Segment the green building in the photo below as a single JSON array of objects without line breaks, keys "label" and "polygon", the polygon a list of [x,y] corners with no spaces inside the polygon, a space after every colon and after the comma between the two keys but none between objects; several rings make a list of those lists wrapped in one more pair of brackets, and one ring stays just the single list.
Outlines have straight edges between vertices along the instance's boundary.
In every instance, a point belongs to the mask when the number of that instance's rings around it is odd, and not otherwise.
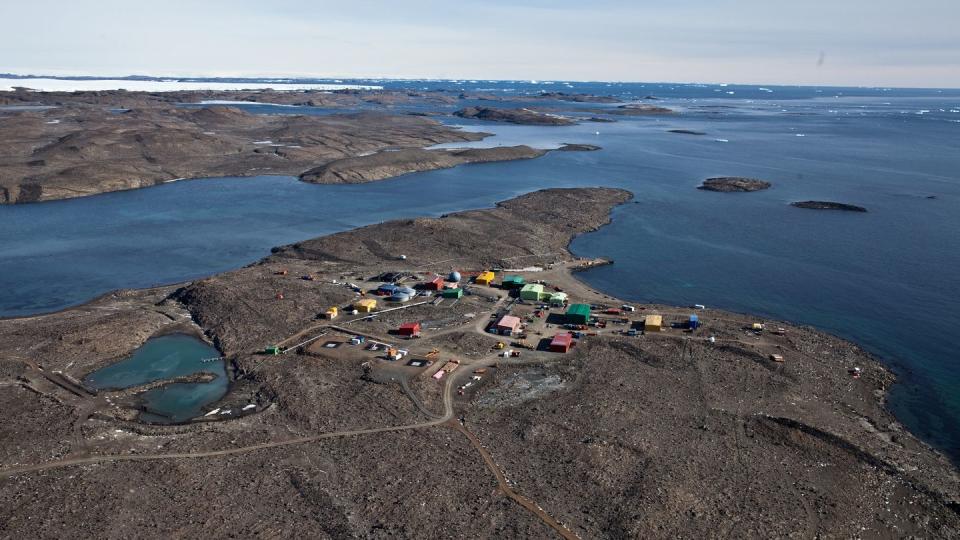
[{"label": "green building", "polygon": [[543,285],[539,284],[526,284],[521,289],[520,294],[520,298],[524,300],[539,301],[549,297],[549,293],[545,293]]},{"label": "green building", "polygon": [[551,305],[555,307],[559,307],[563,306],[567,303],[568,299],[568,295],[563,292],[557,292],[550,295],[549,300]]},{"label": "green building", "polygon": [[591,316],[591,310],[589,305],[585,304],[571,304],[568,308],[565,314],[566,321],[570,324],[588,324]]},{"label": "green building", "polygon": [[504,277],[502,282],[501,287],[505,289],[512,289],[519,288],[523,287],[525,283],[525,279],[523,277],[515,275],[509,275]]},{"label": "green building", "polygon": [[457,288],[455,289],[445,289],[441,294],[443,298],[447,298],[458,299],[463,297],[463,288]]}]

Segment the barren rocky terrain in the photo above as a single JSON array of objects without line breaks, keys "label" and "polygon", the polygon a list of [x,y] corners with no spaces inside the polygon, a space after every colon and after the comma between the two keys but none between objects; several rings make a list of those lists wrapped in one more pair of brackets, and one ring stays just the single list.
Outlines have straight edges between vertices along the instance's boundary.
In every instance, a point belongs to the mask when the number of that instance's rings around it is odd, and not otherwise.
[{"label": "barren rocky terrain", "polygon": [[98,107],[76,106],[37,111],[0,111],[0,203],[21,203],[59,199],[154,185],[183,178],[277,174],[297,175],[322,164],[351,156],[397,148],[418,148],[444,142],[476,140],[484,135],[459,131],[422,117],[369,113],[322,116],[254,115],[227,106],[196,109],[159,107],[114,111]]},{"label": "barren rocky terrain", "polygon": [[[557,333],[558,310],[543,318],[500,288],[468,283],[471,294],[456,300],[418,297],[403,311],[385,312],[372,322],[347,314],[331,322],[316,318],[329,306],[349,306],[358,296],[349,283],[368,291],[386,270],[417,276],[411,283],[455,268],[468,275],[489,268],[514,270],[604,310],[623,302],[592,290],[571,276],[571,269],[592,265],[568,253],[571,238],[607,223],[611,209],[631,195],[614,189],[562,189],[537,192],[500,203],[497,208],[380,224],[277,248],[271,256],[245,268],[189,283],[138,291],[120,291],[61,313],[0,321],[0,372],[5,418],[0,427],[0,527],[6,537],[310,536],[315,537],[599,537],[956,537],[960,532],[960,481],[955,466],[900,427],[883,405],[894,376],[864,351],[830,335],[776,321],[765,321],[767,332],[747,331],[758,318],[712,310],[700,311],[703,327],[685,332],[686,308],[646,305],[629,314],[599,317],[610,326],[589,329],[569,354],[524,348],[522,356],[505,358],[492,348],[499,338],[483,332],[490,315],[508,311],[524,319],[534,342]],[[135,420],[135,402],[112,403],[69,382],[124,357],[150,337],[164,332],[196,332],[215,344],[227,358],[231,389],[216,407],[234,410],[254,403],[254,412],[174,425],[150,425]],[[421,339],[399,341],[427,366],[416,368],[347,342],[352,334],[397,343],[390,330],[408,317],[430,322]],[[279,356],[261,354],[265,345],[292,345],[315,335],[340,347],[292,347]],[[666,329],[628,337],[625,328],[641,326],[648,312],[663,315]],[[438,381],[431,375],[452,359],[462,365]]]},{"label": "barren rocky terrain", "polygon": [[[457,111],[455,107],[462,99],[487,99],[480,96],[457,95],[441,90],[420,92],[372,90],[315,91],[218,91],[132,92],[123,91],[41,92],[21,90],[0,93],[0,204],[27,203],[86,196],[106,192],[147,187],[176,180],[218,176],[293,175],[314,183],[375,181],[403,174],[471,163],[538,157],[543,152],[524,147],[438,151],[424,150],[433,144],[480,140],[487,134],[462,131],[435,121],[430,116],[454,114],[465,118],[536,125],[569,125],[576,122],[562,105],[546,111],[542,106],[544,99],[564,103],[614,103],[618,100],[604,96],[556,93],[515,97],[515,101],[541,103],[539,108],[466,107]],[[288,114],[251,114],[229,105],[235,103],[317,107],[339,114],[303,115],[291,107]],[[599,114],[660,114],[661,108],[633,104],[594,111]]]}]

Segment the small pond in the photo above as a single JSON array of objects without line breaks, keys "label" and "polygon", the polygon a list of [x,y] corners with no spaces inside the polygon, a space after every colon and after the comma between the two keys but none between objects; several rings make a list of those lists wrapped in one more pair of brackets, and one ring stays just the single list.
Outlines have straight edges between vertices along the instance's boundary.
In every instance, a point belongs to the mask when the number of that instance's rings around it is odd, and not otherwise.
[{"label": "small pond", "polygon": [[146,409],[140,416],[141,420],[153,423],[180,423],[199,416],[205,406],[221,398],[229,388],[223,361],[202,362],[203,359],[220,357],[220,353],[212,346],[193,336],[182,334],[171,334],[150,339],[129,357],[89,374],[83,381],[89,387],[100,390],[117,390],[202,372],[212,373],[217,377],[210,382],[196,383],[174,383],[146,391],[139,395]]}]

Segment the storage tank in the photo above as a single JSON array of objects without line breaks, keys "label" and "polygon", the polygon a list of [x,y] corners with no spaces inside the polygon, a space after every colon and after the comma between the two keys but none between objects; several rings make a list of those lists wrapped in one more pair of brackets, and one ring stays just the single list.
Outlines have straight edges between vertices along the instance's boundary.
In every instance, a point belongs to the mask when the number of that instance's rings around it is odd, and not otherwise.
[{"label": "storage tank", "polygon": [[448,281],[453,282],[459,282],[461,279],[461,275],[458,271],[454,271],[450,273],[448,277]]}]

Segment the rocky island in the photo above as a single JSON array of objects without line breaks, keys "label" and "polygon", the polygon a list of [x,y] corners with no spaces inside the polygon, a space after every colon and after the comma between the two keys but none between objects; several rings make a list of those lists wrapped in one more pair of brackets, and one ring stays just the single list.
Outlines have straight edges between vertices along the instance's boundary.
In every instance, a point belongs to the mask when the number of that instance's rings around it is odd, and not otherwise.
[{"label": "rocky island", "polygon": [[860,206],[849,204],[836,202],[822,201],[802,201],[800,202],[794,202],[790,205],[799,208],[822,210],[836,210],[858,212],[867,212],[866,208]]},{"label": "rocky island", "polygon": [[676,111],[666,107],[644,104],[634,103],[636,104],[630,104],[622,105],[614,109],[607,111],[608,114],[623,115],[649,115],[672,114]]},{"label": "rocky island", "polygon": [[[883,405],[894,376],[859,347],[809,328],[706,308],[692,326],[689,309],[668,306],[627,304],[584,285],[572,273],[604,262],[576,258],[567,247],[572,238],[605,225],[613,207],[630,199],[630,193],[612,189],[552,189],[524,195],[488,209],[383,223],[285,246],[248,267],[188,283],[111,294],[59,313],[0,321],[0,400],[6,415],[0,451],[0,521],[10,537],[98,536],[109,530],[119,535],[374,537],[695,537],[712,530],[718,536],[803,537],[956,537],[960,532],[960,480],[955,467],[900,426]],[[224,398],[207,406],[218,415],[178,425],[153,425],[131,417],[130,402],[117,403],[68,382],[125,357],[151,337],[179,329],[204,335],[224,355],[231,386]],[[376,295],[387,275],[401,286],[446,283],[448,289],[402,301]],[[560,300],[549,310],[519,299],[511,285],[525,281],[543,283],[520,294]],[[522,337],[490,334],[496,323],[522,325]],[[397,335],[400,324],[418,321],[419,340]],[[370,312],[351,313],[362,300],[374,300]],[[324,318],[330,307],[341,308],[336,319]],[[568,312],[562,302],[584,305]]]},{"label": "rocky island", "polygon": [[566,143],[556,150],[563,151],[596,151],[602,149],[600,146],[596,145],[580,143]]},{"label": "rocky island", "polygon": [[751,192],[763,190],[770,188],[773,185],[769,182],[757,179],[738,177],[717,177],[707,179],[696,189],[721,192]]},{"label": "rocky island", "polygon": [[463,118],[475,119],[487,121],[502,122],[525,125],[563,126],[576,124],[573,120],[559,115],[535,111],[527,108],[513,109],[507,109],[487,107],[468,107],[455,112],[454,115]]}]

